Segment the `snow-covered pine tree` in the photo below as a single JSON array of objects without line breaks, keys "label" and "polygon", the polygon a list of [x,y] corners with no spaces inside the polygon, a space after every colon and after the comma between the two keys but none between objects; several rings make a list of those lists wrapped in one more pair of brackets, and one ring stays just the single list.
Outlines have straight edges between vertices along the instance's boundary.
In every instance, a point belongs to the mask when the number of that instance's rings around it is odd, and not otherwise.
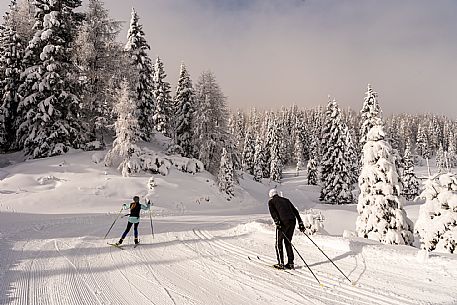
[{"label": "snow-covered pine tree", "polygon": [[270,165],[270,181],[280,182],[282,175],[282,166],[283,168],[281,153],[281,141],[280,136],[282,131],[277,118],[273,118],[271,122],[271,128],[269,128],[269,134],[268,138],[270,142],[270,154],[271,158]]},{"label": "snow-covered pine tree", "polygon": [[81,5],[81,0],[63,0],[59,1],[35,0],[35,35],[29,43],[25,52],[24,63],[25,72],[21,75],[22,83],[18,92],[22,97],[18,107],[18,117],[19,121],[17,135],[19,146],[23,146],[26,154],[34,158],[47,157],[61,154],[67,152],[70,147],[77,147],[81,142],[82,130],[77,117],[79,102],[78,93],[76,84],[77,72],[71,60],[71,49],[79,14],[73,11]]},{"label": "snow-covered pine tree", "polygon": [[350,160],[348,160],[347,147],[348,128],[342,120],[340,109],[335,100],[329,100],[326,113],[326,121],[323,130],[322,146],[323,154],[321,164],[321,175],[322,187],[320,200],[331,204],[345,204],[352,203],[353,199],[352,194],[352,185],[350,172],[351,166]]},{"label": "snow-covered pine tree", "polygon": [[378,94],[372,89],[369,83],[366,94],[362,108],[360,112],[361,116],[360,123],[360,148],[362,148],[366,142],[366,138],[369,131],[373,126],[381,124],[381,111],[377,100]]},{"label": "snow-covered pine tree", "polygon": [[401,198],[399,197],[402,191],[400,182],[395,165],[395,161],[392,154],[392,148],[385,138],[384,128],[380,125],[372,128],[367,135],[367,141],[363,147],[362,168],[359,180],[360,193],[357,208],[359,214],[356,225],[357,236],[379,241],[386,244],[402,244],[411,245],[413,242],[413,224],[407,217],[405,210],[403,208]]},{"label": "snow-covered pine tree", "polygon": [[447,153],[444,151],[442,143],[440,143],[439,146],[438,150],[436,154],[436,166],[438,170],[439,173],[444,172],[448,163],[447,160]]},{"label": "snow-covered pine tree", "polygon": [[221,155],[222,149],[225,145],[227,141],[228,129],[227,125],[228,117],[228,112],[226,104],[226,98],[223,94],[212,72],[207,71],[202,73],[196,85],[196,108],[193,120],[194,131],[193,138],[194,156],[202,162],[207,170],[216,176],[219,170],[220,158],[216,157]]},{"label": "snow-covered pine tree", "polygon": [[141,152],[140,148],[136,144],[140,139],[137,131],[139,127],[138,121],[135,116],[137,112],[135,108],[137,106],[134,102],[128,81],[125,78],[121,83],[119,90],[118,88],[117,102],[114,110],[117,117],[115,124],[116,137],[113,143],[113,147],[107,154],[104,161],[106,166],[117,166],[122,175],[125,177],[138,172],[141,170],[141,165],[138,157]]},{"label": "snow-covered pine tree", "polygon": [[416,142],[416,151],[419,155],[420,156],[425,159],[429,159],[430,157],[430,153],[427,136],[425,130],[425,128],[421,125],[423,124],[419,124],[417,133]]},{"label": "snow-covered pine tree", "polygon": [[190,157],[192,154],[192,120],[194,112],[195,102],[195,97],[191,79],[186,67],[182,62],[175,97],[175,110],[176,108],[174,127],[175,125],[175,143],[181,147],[184,157]]},{"label": "snow-covered pine tree", "polygon": [[263,151],[264,145],[261,136],[257,136],[255,144],[254,160],[253,169],[253,176],[254,181],[258,182],[262,182],[262,178],[264,177],[264,172],[265,160],[264,149]]},{"label": "snow-covered pine tree", "polygon": [[429,179],[424,183],[425,187],[424,191],[420,195],[421,198],[425,199],[425,203],[420,207],[419,216],[415,226],[415,231],[420,237],[421,245],[422,249],[429,251],[437,251],[442,252],[455,253],[457,244],[457,179],[456,174],[448,173],[438,175]]},{"label": "snow-covered pine tree", "polygon": [[304,121],[302,117],[297,117],[296,120],[294,128],[295,139],[294,148],[294,156],[296,163],[296,170],[297,174],[301,169],[303,169],[305,165],[305,151],[306,133]]},{"label": "snow-covered pine tree", "polygon": [[13,0],[10,5],[9,12],[5,15],[3,24],[0,27],[0,151],[6,151],[12,148],[15,142],[15,136],[17,127],[15,123],[17,115],[17,109],[19,101],[18,91],[20,83],[20,74],[22,70],[23,50],[24,52],[23,39],[17,35],[17,21],[13,18],[17,9],[15,0]]},{"label": "snow-covered pine tree", "polygon": [[449,133],[448,140],[448,153],[449,167],[452,168],[456,166],[457,166],[457,154],[456,149],[455,136],[454,131],[450,131]]},{"label": "snow-covered pine tree", "polygon": [[131,81],[131,85],[134,90],[134,94],[133,99],[137,104],[135,117],[137,117],[139,126],[138,133],[141,139],[147,141],[153,136],[154,124],[153,117],[155,104],[154,93],[154,84],[153,79],[154,71],[152,63],[147,51],[151,49],[145,38],[145,34],[139,21],[139,16],[132,7],[131,19],[127,37],[128,39],[124,49],[129,58],[130,66],[132,70],[133,78]]},{"label": "snow-covered pine tree", "polygon": [[357,183],[360,170],[359,167],[358,156],[356,151],[356,147],[354,144],[353,138],[353,134],[351,130],[348,129],[345,131],[346,135],[346,148],[347,146],[346,155],[347,153],[346,159],[348,160],[349,166],[349,171],[351,179],[351,183],[353,184]]},{"label": "snow-covered pine tree", "polygon": [[27,45],[27,44],[33,37],[35,33],[34,27],[35,21],[34,16],[35,10],[35,6],[32,0],[19,0],[15,2],[15,9],[10,12],[10,17],[14,22],[17,34],[23,42],[24,49]]},{"label": "snow-covered pine tree", "polygon": [[163,62],[159,57],[157,57],[154,68],[154,79],[153,77],[154,85],[155,109],[153,119],[154,117],[154,125],[157,131],[167,136],[171,136],[171,114],[175,112],[170,94],[170,84],[165,81],[166,75]]},{"label": "snow-covered pine tree", "polygon": [[248,172],[249,174],[254,175],[254,166],[255,146],[255,142],[254,133],[252,127],[249,127],[245,135],[245,138],[243,146],[244,148],[242,155],[242,166],[243,170]]},{"label": "snow-covered pine tree", "polygon": [[419,194],[419,181],[415,174],[414,169],[414,164],[411,153],[410,146],[409,142],[407,142],[405,151],[404,160],[404,171],[402,179],[403,185],[403,196],[408,200],[414,200]]},{"label": "snow-covered pine tree", "polygon": [[308,185],[317,185],[318,181],[318,165],[314,158],[312,158],[308,161],[307,168],[307,180]]},{"label": "snow-covered pine tree", "polygon": [[234,194],[234,175],[233,164],[231,156],[225,148],[222,148],[222,153],[220,163],[220,167],[218,175],[218,182],[219,190],[224,193],[228,195],[228,201]]},{"label": "snow-covered pine tree", "polygon": [[122,47],[116,40],[121,27],[121,22],[113,20],[109,16],[109,11],[104,7],[104,3],[100,0],[89,0],[85,14],[85,18],[80,28],[75,42],[73,58],[80,70],[80,74],[79,78],[82,86],[81,101],[81,105],[79,113],[80,118],[84,121],[84,127],[87,132],[86,141],[98,140],[103,146],[105,135],[108,131],[108,126],[112,125],[114,121],[112,111],[114,103],[113,96],[110,91],[113,78],[120,80],[120,74],[125,72],[126,69],[120,68],[123,64]]}]

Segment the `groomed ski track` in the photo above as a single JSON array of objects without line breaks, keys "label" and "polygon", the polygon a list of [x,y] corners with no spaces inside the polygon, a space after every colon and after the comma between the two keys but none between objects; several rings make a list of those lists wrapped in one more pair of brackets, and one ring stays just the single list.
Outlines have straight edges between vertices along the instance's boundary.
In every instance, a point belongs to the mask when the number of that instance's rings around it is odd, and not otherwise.
[{"label": "groomed ski track", "polygon": [[[356,284],[352,286],[322,255],[318,250],[297,233],[293,241],[325,287],[320,287],[305,266],[289,273],[275,270],[268,265],[274,263],[274,231],[266,223],[250,221],[246,215],[237,217],[205,217],[206,222],[198,216],[166,217],[155,221],[156,227],[161,228],[153,240],[147,233],[147,221],[140,226],[143,244],[134,249],[132,243],[121,250],[110,246],[98,236],[103,236],[103,225],[109,223],[109,216],[72,216],[26,215],[18,216],[1,213],[0,218],[2,233],[0,240],[1,245],[0,304],[28,305],[67,304],[278,304],[378,304],[382,305],[405,304],[452,304],[457,296],[456,288],[457,267],[441,266],[437,264],[421,264],[413,256],[380,254],[378,248],[368,245],[349,251],[328,248],[326,252]],[[123,223],[114,227],[116,234],[123,228]],[[296,255],[296,265],[304,265]],[[235,220],[245,224],[232,225]],[[6,219],[13,222],[5,226]],[[327,244],[323,238],[320,244]],[[82,237],[74,236],[82,233]]]}]

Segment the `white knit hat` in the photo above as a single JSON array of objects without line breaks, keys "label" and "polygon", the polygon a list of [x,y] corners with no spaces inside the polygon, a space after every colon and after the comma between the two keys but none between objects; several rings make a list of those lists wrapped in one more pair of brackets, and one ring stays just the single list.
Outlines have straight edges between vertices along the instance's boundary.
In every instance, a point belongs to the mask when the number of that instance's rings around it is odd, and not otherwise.
[{"label": "white knit hat", "polygon": [[278,193],[276,189],[270,189],[269,193],[269,197],[271,198],[276,195],[278,195]]}]

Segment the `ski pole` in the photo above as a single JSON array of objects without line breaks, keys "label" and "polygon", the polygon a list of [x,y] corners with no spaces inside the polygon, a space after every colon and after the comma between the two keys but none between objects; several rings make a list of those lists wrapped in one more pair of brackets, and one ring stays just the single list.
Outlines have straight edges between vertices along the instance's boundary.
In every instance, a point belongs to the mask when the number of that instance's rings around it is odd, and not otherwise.
[{"label": "ski pole", "polygon": [[296,251],[300,258],[301,258],[308,269],[319,284],[320,286],[324,286],[323,285],[316,276],[312,270],[301,255],[295,247],[290,240],[285,234],[282,230],[280,230],[285,238],[291,245],[295,251]]},{"label": "ski pole", "polygon": [[333,261],[333,260],[328,257],[324,252],[309,236],[309,235],[305,233],[307,232],[303,232],[306,236],[320,251],[337,269],[353,286],[354,284],[341,270]]},{"label": "ski pole", "polygon": [[109,229],[107,233],[105,234],[104,239],[106,239],[106,238],[114,225],[118,219],[121,214],[123,210],[123,209],[122,207],[118,214],[116,218]]},{"label": "ski pole", "polygon": [[154,232],[152,218],[152,212],[150,208],[150,214],[149,212],[150,217],[150,221],[152,234],[153,240],[154,238]]}]

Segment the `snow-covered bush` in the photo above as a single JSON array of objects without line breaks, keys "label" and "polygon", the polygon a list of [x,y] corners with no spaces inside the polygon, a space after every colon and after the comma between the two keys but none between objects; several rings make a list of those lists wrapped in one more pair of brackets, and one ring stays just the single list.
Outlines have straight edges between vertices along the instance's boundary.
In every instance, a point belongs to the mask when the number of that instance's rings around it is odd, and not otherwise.
[{"label": "snow-covered bush", "polygon": [[304,215],[301,215],[303,223],[305,227],[305,233],[309,235],[313,235],[316,233],[321,232],[324,227],[323,224],[324,217],[323,216],[320,212],[318,213],[312,210],[304,211]]},{"label": "snow-covered bush", "polygon": [[313,158],[309,160],[307,166],[307,177],[308,185],[317,185],[318,179],[318,167],[317,163],[314,158]]},{"label": "snow-covered bush", "polygon": [[425,189],[419,196],[426,201],[420,208],[419,217],[415,225],[415,230],[420,237],[421,247],[426,250],[431,251],[435,250],[441,252],[445,252],[454,253],[456,248],[457,240],[457,175],[450,173],[436,176],[424,181]]},{"label": "snow-covered bush", "polygon": [[149,190],[155,189],[153,188],[157,186],[157,184],[155,182],[154,177],[150,177],[149,181],[148,179],[148,183],[147,185]]},{"label": "snow-covered bush", "polygon": [[363,147],[362,168],[359,178],[360,196],[359,194],[357,210],[359,214],[356,224],[356,229],[358,236],[382,242],[388,244],[404,244],[411,245],[413,242],[413,224],[407,217],[402,205],[400,197],[401,191],[401,186],[390,144],[385,139],[385,134],[382,126],[375,126],[367,133],[367,141]]},{"label": "snow-covered bush", "polygon": [[220,167],[218,175],[218,182],[219,190],[224,193],[228,195],[228,200],[233,196],[234,178],[233,162],[232,161],[231,154],[227,152],[228,151],[223,147],[222,154],[220,163]]}]

